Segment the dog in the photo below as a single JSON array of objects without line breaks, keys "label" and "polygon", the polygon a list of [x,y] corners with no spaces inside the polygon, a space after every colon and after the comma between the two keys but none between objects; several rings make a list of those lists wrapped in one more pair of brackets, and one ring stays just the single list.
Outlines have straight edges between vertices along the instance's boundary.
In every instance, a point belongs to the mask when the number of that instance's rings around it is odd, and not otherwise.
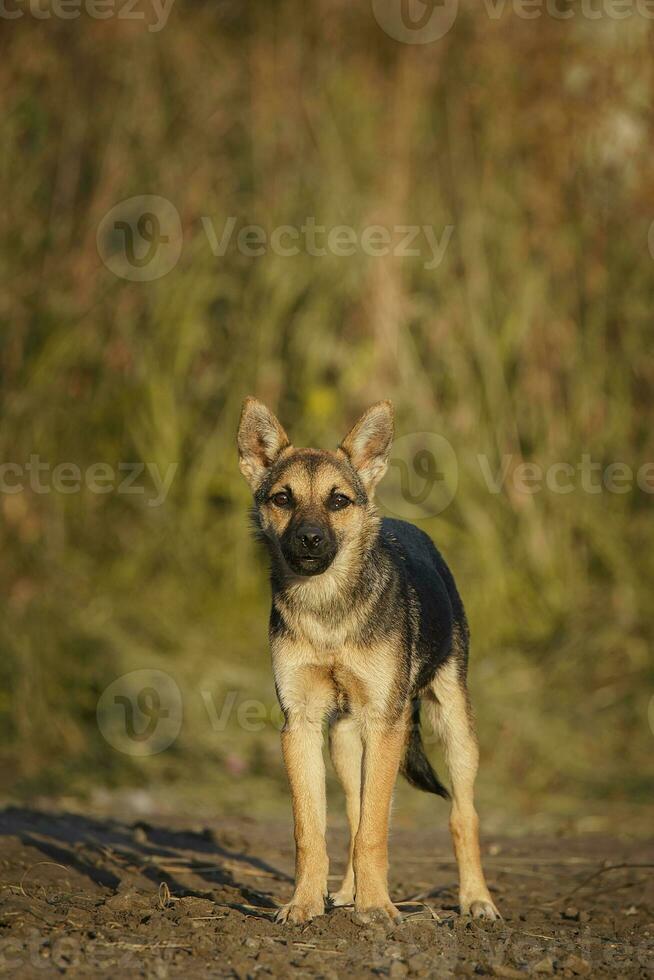
[{"label": "dog", "polygon": [[[460,913],[493,920],[500,916],[483,877],[473,790],[478,764],[478,750],[466,685],[469,633],[464,608],[450,570],[427,534],[407,522],[380,517],[374,503],[374,489],[385,473],[393,436],[393,408],[387,400],[371,405],[335,451],[294,448],[276,416],[257,399],[244,400],[237,438],[240,468],[254,496],[254,530],[268,548],[271,566],[272,606],[269,631],[275,687],[285,721],[280,741],[292,797],[296,849],[295,890],[290,902],[278,911],[278,922],[304,923],[323,913],[327,899],[337,906],[353,904],[360,921],[401,917],[389,895],[387,880],[389,815],[398,771],[417,788],[448,798],[448,794],[426,757],[420,731],[420,701],[430,706],[435,727],[443,741],[452,785],[450,827],[459,873]],[[345,794],[350,836],[347,869],[340,889],[330,898],[327,891],[326,811],[323,722],[328,721],[330,756]]]}]

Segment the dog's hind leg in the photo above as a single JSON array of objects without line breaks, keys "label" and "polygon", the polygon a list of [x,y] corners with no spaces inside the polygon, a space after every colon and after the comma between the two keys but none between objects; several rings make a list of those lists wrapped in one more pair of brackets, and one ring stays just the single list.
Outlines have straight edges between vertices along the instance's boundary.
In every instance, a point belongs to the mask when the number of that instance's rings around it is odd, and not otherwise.
[{"label": "dog's hind leg", "polygon": [[459,873],[459,896],[461,913],[493,920],[500,917],[488,890],[481,864],[478,830],[479,823],[474,804],[474,784],[478,767],[478,747],[463,672],[456,656],[452,656],[436,674],[431,686],[435,701],[434,722],[444,744],[446,760],[452,782],[452,803],[450,827]]},{"label": "dog's hind leg", "polygon": [[362,740],[358,724],[352,716],[343,716],[333,721],[329,730],[329,747],[334,769],[345,793],[346,809],[350,835],[347,868],[340,889],[331,896],[334,906],[350,905],[354,902],[355,884],[353,861],[355,839],[359,825],[361,796]]}]

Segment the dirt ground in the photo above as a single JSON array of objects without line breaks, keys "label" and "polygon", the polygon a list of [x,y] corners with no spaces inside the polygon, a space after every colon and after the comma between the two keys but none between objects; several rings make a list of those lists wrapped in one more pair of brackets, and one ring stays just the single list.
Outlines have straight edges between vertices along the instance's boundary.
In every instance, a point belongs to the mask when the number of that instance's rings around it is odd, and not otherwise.
[{"label": "dirt ground", "polygon": [[[32,809],[7,808],[0,815],[0,974],[40,977],[50,976],[173,977],[447,977],[451,976],[641,978],[654,976],[654,845],[598,837],[492,839],[483,844],[489,884],[505,921],[495,924],[472,921],[457,914],[455,868],[445,832],[395,830],[391,847],[391,893],[405,917],[397,926],[359,925],[351,908],[334,910],[304,926],[280,926],[273,923],[274,909],[291,896],[293,857],[291,827],[244,820],[193,826],[190,821],[135,822]],[[329,834],[334,885],[343,866],[344,831]]]}]

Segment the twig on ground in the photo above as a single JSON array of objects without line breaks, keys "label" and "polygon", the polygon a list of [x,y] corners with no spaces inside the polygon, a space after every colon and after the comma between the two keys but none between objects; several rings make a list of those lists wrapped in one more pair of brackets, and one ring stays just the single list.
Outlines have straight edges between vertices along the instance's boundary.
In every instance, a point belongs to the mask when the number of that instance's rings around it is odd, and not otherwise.
[{"label": "twig on ground", "polygon": [[50,866],[57,867],[65,871],[70,872],[70,868],[57,862],[47,861],[40,861],[29,867],[24,873],[19,884],[19,888],[24,897],[29,898],[34,898],[35,896],[30,895],[25,891],[23,883],[29,874],[36,868],[42,866]]},{"label": "twig on ground", "polygon": [[559,903],[566,902],[579,891],[592,881],[604,874],[611,871],[630,869],[650,869],[654,868],[654,864],[650,863],[631,863],[626,862],[612,865],[597,869],[594,873],[587,877],[568,893],[560,898],[554,900],[549,904],[554,905]]},{"label": "twig on ground", "polygon": [[418,904],[422,907],[420,911],[405,914],[403,918],[408,918],[423,914],[424,910],[429,911],[431,918],[439,922],[441,921],[440,917],[432,907],[423,902],[412,901],[410,900],[403,901],[395,903],[399,907],[409,905],[414,905]]},{"label": "twig on ground", "polygon": [[162,881],[159,886],[158,895],[158,905],[161,910],[165,909],[171,902],[172,898],[168,884],[164,881]]}]

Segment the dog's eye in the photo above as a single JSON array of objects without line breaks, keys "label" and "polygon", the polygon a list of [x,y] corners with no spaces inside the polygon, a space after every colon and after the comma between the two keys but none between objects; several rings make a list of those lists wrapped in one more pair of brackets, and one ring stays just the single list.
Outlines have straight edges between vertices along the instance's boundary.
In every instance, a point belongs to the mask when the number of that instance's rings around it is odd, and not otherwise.
[{"label": "dog's eye", "polygon": [[270,499],[272,503],[276,506],[280,508],[286,508],[290,506],[291,500],[289,493],[284,491],[280,491],[272,495]]},{"label": "dog's eye", "polygon": [[329,499],[328,505],[331,510],[341,510],[350,505],[351,501],[344,494],[338,493],[334,493]]}]

